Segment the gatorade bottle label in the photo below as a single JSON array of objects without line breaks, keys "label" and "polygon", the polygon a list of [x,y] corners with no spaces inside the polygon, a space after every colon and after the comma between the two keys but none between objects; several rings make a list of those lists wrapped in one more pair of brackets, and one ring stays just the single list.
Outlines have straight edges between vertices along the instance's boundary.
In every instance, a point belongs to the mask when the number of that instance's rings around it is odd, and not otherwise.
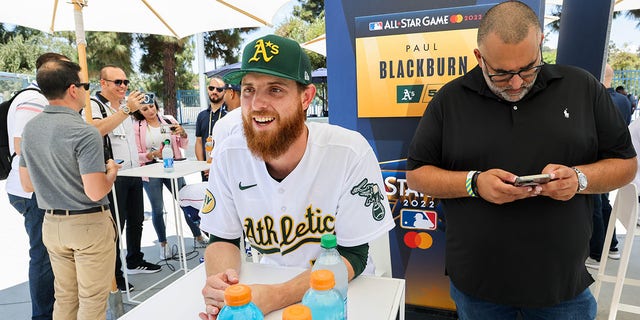
[{"label": "gatorade bottle label", "polygon": [[164,168],[173,168],[174,164],[174,159],[172,158],[168,158],[170,159],[163,159],[163,164]]}]

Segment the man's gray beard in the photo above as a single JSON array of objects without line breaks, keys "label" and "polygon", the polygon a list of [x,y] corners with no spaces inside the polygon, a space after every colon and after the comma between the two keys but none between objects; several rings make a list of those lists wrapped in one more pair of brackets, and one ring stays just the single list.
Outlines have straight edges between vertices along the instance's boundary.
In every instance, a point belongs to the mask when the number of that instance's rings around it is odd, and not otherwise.
[{"label": "man's gray beard", "polygon": [[484,69],[482,69],[482,73],[486,83],[489,88],[494,94],[503,99],[510,102],[517,102],[521,100],[530,90],[537,79],[537,75],[533,78],[531,82],[522,86],[523,90],[516,98],[506,93],[505,90],[511,87],[500,88],[493,83],[490,79],[486,73]]}]

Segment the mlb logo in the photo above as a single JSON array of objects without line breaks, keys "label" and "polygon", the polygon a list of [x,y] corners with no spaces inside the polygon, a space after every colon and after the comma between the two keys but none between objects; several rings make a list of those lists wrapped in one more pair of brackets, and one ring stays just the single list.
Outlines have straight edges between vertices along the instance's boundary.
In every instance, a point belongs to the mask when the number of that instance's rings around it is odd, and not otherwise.
[{"label": "mlb logo", "polygon": [[406,229],[427,230],[436,230],[437,226],[437,213],[434,211],[427,211],[411,209],[402,209],[400,213],[401,217],[401,227]]},{"label": "mlb logo", "polygon": [[383,23],[381,22],[370,22],[369,25],[369,29],[370,31],[381,30],[383,29]]}]

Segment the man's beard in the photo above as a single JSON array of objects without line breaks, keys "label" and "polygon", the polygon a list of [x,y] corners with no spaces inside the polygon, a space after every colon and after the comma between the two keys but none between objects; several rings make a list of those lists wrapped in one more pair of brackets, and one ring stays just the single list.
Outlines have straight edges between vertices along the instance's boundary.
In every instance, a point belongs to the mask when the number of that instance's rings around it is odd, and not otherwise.
[{"label": "man's beard", "polygon": [[482,73],[486,83],[490,89],[494,94],[507,101],[512,102],[518,102],[528,93],[535,82],[537,75],[527,84],[524,80],[522,86],[521,84],[522,91],[516,96],[509,95],[505,90],[514,89],[510,85],[503,87],[499,87],[492,82],[486,73],[484,69],[482,69]]},{"label": "man's beard", "polygon": [[305,120],[305,111],[300,107],[297,112],[292,116],[287,118],[276,117],[273,121],[281,121],[276,130],[270,131],[256,132],[253,126],[253,117],[258,116],[275,116],[264,112],[258,112],[250,113],[243,117],[243,126],[248,146],[253,155],[265,161],[276,159],[285,153],[297,138],[304,132]]},{"label": "man's beard", "polygon": [[222,101],[224,97],[225,96],[221,96],[217,98],[214,97],[216,96],[209,96],[210,102],[216,104]]}]

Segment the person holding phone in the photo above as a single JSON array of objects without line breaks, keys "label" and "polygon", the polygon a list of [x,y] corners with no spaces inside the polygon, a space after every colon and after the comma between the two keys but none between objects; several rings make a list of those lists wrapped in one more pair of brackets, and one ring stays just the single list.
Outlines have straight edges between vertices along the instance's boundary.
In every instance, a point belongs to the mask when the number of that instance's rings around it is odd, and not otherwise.
[{"label": "person holding phone", "polygon": [[[594,76],[579,68],[544,63],[541,51],[544,37],[538,16],[530,7],[520,1],[506,1],[494,6],[481,18],[477,33],[477,47],[473,52],[478,65],[464,75],[444,85],[429,103],[409,146],[407,161],[407,181],[410,189],[441,199],[447,220],[445,265],[450,281],[450,293],[461,319],[531,319],[595,319],[597,306],[588,286],[594,281],[585,266],[592,229],[593,195],[608,192],[629,183],[636,173],[636,156],[627,127],[603,86]],[[516,177],[549,173],[549,182],[519,187],[514,185]]]},{"label": "person holding phone", "polygon": [[[100,71],[100,89],[91,100],[92,123],[104,137],[105,155],[111,153],[107,158],[123,159],[122,168],[126,169],[139,167],[139,162],[131,114],[139,109],[144,98],[144,93],[137,91],[131,91],[127,97],[130,82],[123,69],[114,65],[106,65]],[[121,223],[119,233],[126,229],[126,269],[123,270],[120,255],[119,245],[117,245],[115,275],[118,288],[124,292],[128,285],[129,291],[133,290],[132,284],[125,283],[123,271],[132,274],[154,273],[161,271],[161,266],[149,262],[144,259],[144,254],[141,249],[141,245],[144,217],[144,209],[142,180],[138,177],[132,177],[120,176],[115,183],[115,188],[117,196],[117,204],[111,192],[109,197],[112,215],[116,214],[115,205],[117,205],[119,218]]]},{"label": "person holding phone", "polygon": [[[173,119],[169,119],[158,114],[157,104],[154,99],[151,104],[143,104],[138,111],[134,112],[134,131],[140,165],[151,163],[162,157],[163,142],[168,139],[176,159],[183,158],[182,149],[188,147],[188,137],[185,129]],[[171,180],[163,178],[151,178],[143,177],[143,187],[149,199],[152,209],[152,222],[158,238],[160,254],[160,260],[167,259],[167,247],[166,228],[164,220],[163,185],[171,191]],[[194,236],[194,247],[203,247],[207,244],[198,226],[185,211],[185,219]],[[186,184],[184,178],[178,178],[178,190]]]}]

